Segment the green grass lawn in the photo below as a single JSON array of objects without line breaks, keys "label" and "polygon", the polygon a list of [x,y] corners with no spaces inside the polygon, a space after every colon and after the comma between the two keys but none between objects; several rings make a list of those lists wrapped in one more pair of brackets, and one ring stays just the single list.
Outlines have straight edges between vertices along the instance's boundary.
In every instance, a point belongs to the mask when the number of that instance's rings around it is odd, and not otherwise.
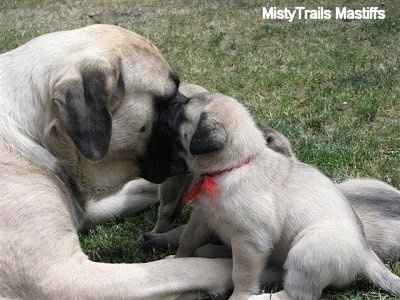
[{"label": "green grass lawn", "polygon": [[[282,131],[289,139],[300,160],[316,166],[336,182],[350,177],[369,177],[381,179],[400,189],[400,4],[395,1],[325,1],[285,0],[286,7],[304,6],[314,8],[320,6],[333,10],[337,5],[360,9],[364,6],[378,6],[386,11],[386,20],[297,20],[293,22],[262,19],[262,6],[278,6],[282,1],[229,0],[211,1],[169,1],[95,0],[91,1],[41,0],[1,0],[0,5],[0,52],[10,50],[38,35],[48,32],[74,28],[95,23],[111,23],[135,31],[153,41],[180,75],[183,81],[196,83],[237,98],[248,107],[256,120]],[[157,259],[173,253],[175,249],[145,250],[138,247],[135,242],[139,234],[151,230],[156,220],[156,206],[142,214],[97,227],[81,237],[84,250],[93,260],[109,262],[142,262]],[[343,291],[327,290],[323,299],[400,299],[380,292],[367,282],[359,281]],[[400,263],[393,262],[390,267],[400,276]],[[181,222],[190,214],[188,208]]]}]

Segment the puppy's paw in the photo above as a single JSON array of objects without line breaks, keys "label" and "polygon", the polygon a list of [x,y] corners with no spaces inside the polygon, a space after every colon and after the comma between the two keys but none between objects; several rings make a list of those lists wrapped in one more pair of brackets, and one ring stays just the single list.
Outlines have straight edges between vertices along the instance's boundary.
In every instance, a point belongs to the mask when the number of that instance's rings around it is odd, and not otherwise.
[{"label": "puppy's paw", "polygon": [[143,247],[154,248],[165,246],[168,246],[168,242],[162,237],[157,234],[148,232],[150,233],[145,233],[139,236],[138,240],[137,238],[137,243],[141,246]]}]

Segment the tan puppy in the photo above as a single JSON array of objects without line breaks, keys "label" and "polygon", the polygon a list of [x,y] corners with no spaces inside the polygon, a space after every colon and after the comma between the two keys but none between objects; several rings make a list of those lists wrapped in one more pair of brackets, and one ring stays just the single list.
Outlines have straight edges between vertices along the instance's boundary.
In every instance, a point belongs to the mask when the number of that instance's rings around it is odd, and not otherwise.
[{"label": "tan puppy", "polygon": [[[371,249],[365,237],[361,222],[347,200],[331,181],[314,168],[284,156],[266,147],[264,137],[244,107],[233,99],[219,94],[205,93],[190,99],[186,105],[174,105],[169,112],[180,116],[181,123],[173,120],[170,127],[175,127],[179,134],[188,168],[198,178],[185,197],[197,202],[188,227],[195,223],[204,222],[232,247],[234,292],[230,299],[310,299],[318,299],[326,286],[343,286],[352,282],[357,275],[365,275],[374,283],[390,293],[400,295],[400,279],[390,272]],[[267,294],[251,297],[259,292],[259,282],[265,266],[273,270],[283,269],[285,273],[284,290],[274,294]]]},{"label": "tan puppy", "polygon": [[[150,233],[146,233],[139,237],[138,241],[144,246],[156,247],[177,244],[184,227],[173,229],[174,224],[182,209],[184,204],[182,200],[183,195],[192,182],[192,176],[188,174],[170,177],[160,185],[158,195],[160,203],[158,211],[158,216],[156,225]],[[291,157],[295,157],[289,142],[283,134],[265,125],[257,124],[264,135],[267,146],[276,151]],[[182,101],[199,94],[209,92],[203,87],[198,85],[186,83],[182,83],[179,87],[179,93]],[[177,161],[176,157],[179,156],[179,150],[172,155],[172,160]],[[154,144],[150,143],[148,148],[156,148],[160,145],[157,143]],[[157,125],[164,126],[162,123]]]},{"label": "tan puppy", "polygon": [[[155,248],[163,246],[178,245],[180,238],[182,244],[191,244],[185,247],[188,251],[184,256],[190,256],[195,252],[196,248],[202,246],[201,242],[212,242],[213,240],[219,243],[221,247],[215,247],[208,244],[208,247],[196,252],[196,256],[205,257],[230,257],[230,250],[222,245],[217,237],[212,233],[208,239],[205,238],[206,233],[210,233],[207,225],[203,228],[197,227],[195,236],[189,229],[185,231],[186,235],[181,238],[181,235],[185,228],[185,224],[173,229],[174,224],[184,205],[183,197],[194,179],[191,173],[186,175],[182,175],[170,177],[163,183],[160,186],[158,195],[160,203],[158,210],[158,215],[156,224],[153,230],[140,236],[138,241],[142,246]],[[265,125],[257,124],[258,128],[262,131],[266,142],[266,146],[284,155],[295,158],[289,142],[283,134]],[[191,91],[204,92],[206,90],[196,85],[190,84],[184,84],[179,87],[179,92],[184,95],[187,95],[189,86]],[[207,232],[200,232],[201,228]],[[189,248],[191,251],[189,255]]]},{"label": "tan puppy", "polygon": [[[400,258],[400,235],[396,234],[400,226],[400,191],[381,181],[370,179],[349,179],[337,185],[338,189],[344,194],[362,221],[367,240],[373,249],[382,260],[396,260]],[[174,224],[183,206],[183,197],[193,180],[193,175],[182,175],[169,178],[160,186],[159,200],[160,200],[157,222],[151,233],[145,233],[139,238],[139,242],[146,246],[155,247],[173,245],[181,244],[178,250],[181,256],[190,256],[195,255],[204,257],[227,257],[231,256],[230,249],[221,245],[214,245],[208,244],[204,247],[202,243],[209,243],[216,240],[207,225],[202,227],[197,224],[195,233],[187,229],[181,238],[185,225],[173,229]],[[287,139],[282,133],[267,126],[256,124],[264,136],[267,147],[288,157],[296,158]],[[187,98],[208,92],[205,88],[194,84],[181,84],[179,88],[180,94]],[[207,233],[211,235],[207,239]]]},{"label": "tan puppy", "polygon": [[107,264],[90,262],[81,249],[76,231],[92,224],[103,222],[123,214],[136,212],[156,201],[157,187],[141,179],[123,185],[139,175],[156,182],[162,181],[167,174],[179,174],[179,165],[175,168],[156,151],[148,151],[149,140],[160,140],[163,154],[174,151],[173,145],[159,139],[153,124],[166,106],[176,97],[179,80],[157,49],[145,39],[119,27],[108,25],[94,25],[80,29],[53,33],[39,37],[16,49],[0,55],[0,297],[28,299],[172,299],[196,291],[230,289],[230,262],[225,260],[185,259],[178,261],[165,260],[146,264]]}]

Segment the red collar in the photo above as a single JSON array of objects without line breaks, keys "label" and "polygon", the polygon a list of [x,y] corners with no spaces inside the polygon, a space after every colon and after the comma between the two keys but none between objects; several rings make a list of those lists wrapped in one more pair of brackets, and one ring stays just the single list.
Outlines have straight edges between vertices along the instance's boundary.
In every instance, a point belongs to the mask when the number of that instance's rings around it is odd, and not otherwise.
[{"label": "red collar", "polygon": [[187,203],[191,201],[196,201],[198,196],[201,192],[202,188],[204,188],[204,192],[214,199],[216,197],[218,184],[214,177],[241,167],[251,162],[255,157],[248,157],[243,161],[239,164],[232,167],[228,168],[212,173],[208,173],[202,174],[198,180],[188,190],[183,198],[183,202]]}]

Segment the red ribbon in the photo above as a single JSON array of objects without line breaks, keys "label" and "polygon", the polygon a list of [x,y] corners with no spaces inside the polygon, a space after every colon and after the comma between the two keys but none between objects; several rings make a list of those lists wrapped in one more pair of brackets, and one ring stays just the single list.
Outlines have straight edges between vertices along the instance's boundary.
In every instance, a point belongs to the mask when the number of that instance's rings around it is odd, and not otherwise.
[{"label": "red ribbon", "polygon": [[254,157],[247,157],[241,164],[212,173],[208,173],[201,175],[197,182],[191,186],[183,198],[183,202],[187,203],[191,201],[196,201],[203,188],[207,195],[209,195],[212,199],[216,199],[218,184],[214,177],[241,167],[248,164]]},{"label": "red ribbon", "polygon": [[192,200],[196,200],[196,199],[201,192],[201,189],[204,188],[205,192],[214,199],[217,193],[217,188],[218,184],[213,177],[207,174],[203,174],[199,179],[186,193],[183,199],[186,204]]}]

